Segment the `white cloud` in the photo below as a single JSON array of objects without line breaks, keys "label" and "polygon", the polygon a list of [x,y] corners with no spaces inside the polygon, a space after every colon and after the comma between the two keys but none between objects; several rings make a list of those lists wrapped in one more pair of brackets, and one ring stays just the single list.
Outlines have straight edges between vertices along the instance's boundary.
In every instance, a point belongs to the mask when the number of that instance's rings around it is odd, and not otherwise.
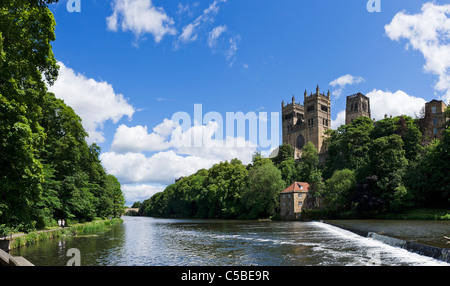
[{"label": "white cloud", "polygon": [[[402,115],[406,115],[415,118],[416,115],[420,114],[421,109],[425,106],[426,100],[422,98],[409,95],[400,90],[394,93],[375,89],[365,95],[370,98],[371,115],[372,119],[383,120],[386,114],[389,118],[392,114],[393,117]],[[345,125],[346,111],[342,110],[337,115],[335,120],[332,119],[331,128],[335,130],[342,125]]]},{"label": "white cloud", "polygon": [[[179,15],[187,14],[190,17],[194,16],[193,15],[193,13],[189,4],[184,5],[180,3],[178,5],[178,9],[176,13]],[[195,3],[191,5],[194,8],[198,6],[199,4],[199,2],[195,2]]]},{"label": "white cloud", "polygon": [[160,152],[148,157],[141,153],[130,153],[120,154],[113,152],[109,152],[101,154],[100,158],[104,167],[106,168],[107,172],[117,177],[119,181],[126,184],[135,183],[159,184],[166,185],[174,183],[174,180],[180,177],[190,175],[203,168],[209,168],[218,161],[195,156],[181,156],[177,154],[172,150]]},{"label": "white cloud", "polygon": [[210,48],[214,48],[216,46],[218,38],[227,30],[227,26],[226,25],[222,25],[214,28],[209,34],[208,41],[208,45]]},{"label": "white cloud", "polygon": [[338,112],[336,119],[331,121],[331,127],[333,130],[337,130],[341,125],[345,125],[346,110],[345,112],[345,110]]},{"label": "white cloud", "polygon": [[383,119],[385,115],[392,116],[406,115],[410,116],[414,118],[416,114],[419,114],[421,109],[425,106],[426,101],[422,98],[411,96],[400,90],[394,93],[387,91],[383,91],[374,89],[373,91],[369,92],[366,96],[370,98],[371,114],[372,118],[379,120]]},{"label": "white cloud", "polygon": [[164,119],[162,123],[153,128],[153,131],[160,135],[164,137],[167,137],[171,135],[174,130],[178,125],[178,124],[168,119]]},{"label": "white cloud", "polygon": [[[117,177],[120,182],[127,184],[172,184],[176,178],[190,175],[203,168],[209,168],[214,164],[231,159],[238,158],[245,164],[250,163],[257,146],[241,137],[229,137],[222,139],[218,134],[219,129],[217,123],[212,121],[206,125],[195,125],[182,132],[180,126],[165,118],[164,122],[153,128],[154,133],[148,133],[147,127],[139,126],[130,128],[123,125],[118,128],[110,152],[103,153],[100,157],[103,165],[109,173]],[[168,150],[147,156],[141,152],[157,150],[159,146],[161,150]],[[201,145],[194,145],[198,141]]]},{"label": "white cloud", "polygon": [[165,186],[160,185],[140,184],[136,185],[130,184],[129,184],[120,185],[125,198],[126,204],[128,204],[130,207],[132,203],[139,201],[142,202],[147,199],[148,199],[154,195],[155,194],[164,191],[165,187]]},{"label": "white cloud", "polygon": [[238,49],[238,42],[240,41],[240,37],[239,35],[229,39],[229,47],[227,51],[225,53],[226,58],[229,63],[229,64],[231,67],[234,63],[236,59],[236,57],[235,56]]},{"label": "white cloud", "polygon": [[198,36],[198,30],[205,24],[214,22],[214,18],[220,10],[219,5],[220,3],[227,2],[227,0],[216,0],[210,4],[208,8],[204,10],[202,14],[196,18],[193,22],[186,25],[182,28],[182,32],[179,37],[179,41],[183,43],[188,43],[197,40]]},{"label": "white cloud", "polygon": [[137,39],[146,33],[149,33],[153,35],[156,42],[160,42],[165,35],[175,35],[177,31],[173,28],[174,22],[164,11],[163,8],[154,6],[151,0],[114,0],[113,5],[113,14],[107,18],[107,26],[110,31],[118,31],[119,27],[124,31],[130,31],[134,33]]},{"label": "white cloud", "polygon": [[66,104],[73,108],[76,114],[82,118],[82,124],[89,135],[88,142],[91,143],[95,142],[100,143],[104,141],[102,129],[105,122],[111,120],[116,124],[122,117],[127,116],[131,119],[135,110],[127,101],[122,94],[117,94],[110,83],[104,82],[100,82],[77,73],[60,62],[58,62],[60,69],[58,78],[54,85],[49,87],[49,91],[54,93],[56,97],[64,100]]},{"label": "white cloud", "polygon": [[349,74],[347,74],[336,79],[329,83],[330,86],[335,87],[339,87],[331,93],[336,97],[336,99],[340,97],[345,87],[348,85],[358,84],[364,81],[363,77],[358,76],[354,76]]},{"label": "white cloud", "polygon": [[120,125],[117,129],[111,146],[111,150],[115,152],[122,153],[130,152],[155,151],[160,151],[169,149],[172,145],[166,141],[164,137],[154,132],[149,134],[147,130],[147,126],[142,126],[128,127],[124,125]]},{"label": "white cloud", "polygon": [[410,48],[420,51],[423,55],[425,59],[424,72],[433,74],[438,76],[438,80],[434,87],[437,91],[445,93],[440,99],[450,101],[450,46],[449,42],[450,36],[450,20],[447,15],[450,15],[450,4],[440,6],[432,2],[428,2],[422,6],[421,13],[413,15],[409,15],[403,11],[396,14],[389,25],[385,25],[385,30],[388,37],[393,40],[398,41],[403,38],[408,40],[406,48]]},{"label": "white cloud", "polygon": [[195,28],[200,24],[195,22],[189,24],[184,27],[183,28],[182,33],[179,38],[181,41],[185,43],[194,41],[197,39],[197,35],[195,33]]}]

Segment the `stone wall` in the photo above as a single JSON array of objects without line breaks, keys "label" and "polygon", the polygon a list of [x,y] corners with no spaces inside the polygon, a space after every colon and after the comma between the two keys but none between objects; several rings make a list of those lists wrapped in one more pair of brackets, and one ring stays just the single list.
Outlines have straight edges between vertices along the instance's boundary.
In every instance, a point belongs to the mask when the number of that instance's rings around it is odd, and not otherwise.
[{"label": "stone wall", "polygon": [[22,257],[14,257],[9,254],[6,252],[0,249],[0,266],[34,266],[33,264],[24,258]]}]

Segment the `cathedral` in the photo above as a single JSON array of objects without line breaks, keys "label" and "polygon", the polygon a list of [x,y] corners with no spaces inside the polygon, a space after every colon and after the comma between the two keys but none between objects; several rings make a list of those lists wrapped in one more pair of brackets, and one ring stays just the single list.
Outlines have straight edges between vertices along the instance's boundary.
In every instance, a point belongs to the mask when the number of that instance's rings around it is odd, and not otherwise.
[{"label": "cathedral", "polygon": [[[303,104],[297,103],[293,95],[291,103],[282,102],[282,140],[283,144],[290,144],[294,149],[294,155],[295,159],[299,159],[303,148],[306,143],[312,142],[318,151],[321,158],[326,152],[326,147],[323,143],[326,135],[325,133],[331,126],[331,105],[330,90],[326,94],[321,92],[318,85],[315,93],[308,94],[305,89]],[[346,108],[346,124],[350,124],[355,118],[363,116],[371,118],[370,105],[370,99],[363,94],[359,93],[347,97]]]}]

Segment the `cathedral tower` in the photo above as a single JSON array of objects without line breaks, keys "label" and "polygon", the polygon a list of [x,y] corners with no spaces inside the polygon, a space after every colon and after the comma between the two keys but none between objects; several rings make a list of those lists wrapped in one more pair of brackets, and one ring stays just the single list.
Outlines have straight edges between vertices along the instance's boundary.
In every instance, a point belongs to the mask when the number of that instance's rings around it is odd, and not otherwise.
[{"label": "cathedral tower", "polygon": [[356,118],[364,116],[370,118],[371,118],[370,102],[369,98],[362,94],[362,93],[358,93],[350,96],[347,96],[346,107],[346,120],[345,124],[347,125],[352,123],[352,121]]},{"label": "cathedral tower", "polygon": [[282,122],[283,144],[288,144],[294,147],[294,156],[296,160],[301,157],[301,151],[305,144],[309,142],[312,142],[320,154],[324,154],[326,149],[323,143],[325,131],[331,127],[331,110],[330,91],[326,95],[321,93],[318,85],[315,93],[312,93],[308,96],[307,92],[304,93],[304,101],[303,105],[295,102],[295,97],[292,98],[292,103],[286,105],[282,102]]}]

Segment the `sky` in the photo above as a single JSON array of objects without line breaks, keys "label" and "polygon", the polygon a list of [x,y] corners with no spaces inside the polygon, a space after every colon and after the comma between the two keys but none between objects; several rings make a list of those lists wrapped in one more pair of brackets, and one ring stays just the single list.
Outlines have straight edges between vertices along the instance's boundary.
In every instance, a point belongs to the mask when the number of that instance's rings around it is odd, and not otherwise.
[{"label": "sky", "polygon": [[342,1],[313,0],[200,0],[61,0],[49,6],[56,19],[56,40],[52,43],[55,56],[60,66],[59,79],[48,89],[76,111],[89,135],[87,142],[98,144],[102,150],[100,158],[106,171],[119,179],[127,205],[150,198],[180,177],[187,176],[221,161],[237,158],[247,165],[256,150],[267,156],[281,143],[281,101],[290,102],[293,95],[302,104],[304,91],[314,92],[318,84],[322,92],[331,91],[332,128],[336,129],[345,122],[345,97],[360,92],[370,97],[372,117],[378,120],[387,115],[418,115],[426,102],[435,99],[450,102],[450,5],[448,1],[388,0],[351,0]]}]

